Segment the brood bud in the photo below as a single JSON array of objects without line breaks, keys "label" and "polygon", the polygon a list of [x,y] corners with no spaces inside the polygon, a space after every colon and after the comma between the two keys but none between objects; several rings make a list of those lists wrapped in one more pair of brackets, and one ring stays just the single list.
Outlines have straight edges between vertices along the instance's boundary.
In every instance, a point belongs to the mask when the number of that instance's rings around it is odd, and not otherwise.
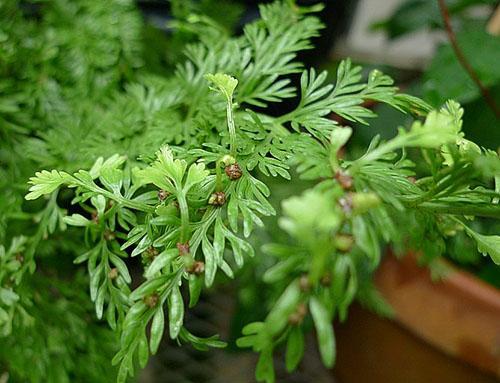
[{"label": "brood bud", "polygon": [[301,291],[304,292],[308,292],[311,288],[311,284],[307,275],[305,275],[305,274],[301,276],[299,280],[299,286]]},{"label": "brood bud", "polygon": [[353,213],[357,214],[361,214],[366,212],[372,208],[378,206],[381,202],[380,198],[376,194],[372,193],[355,193],[352,197],[352,201]]},{"label": "brood bud", "polygon": [[339,170],[335,173],[334,177],[340,185],[344,190],[348,190],[352,189],[353,185],[353,178],[347,173],[341,170]]},{"label": "brood bud", "polygon": [[117,278],[118,276],[118,272],[117,268],[113,268],[109,271],[108,275],[109,279],[113,280]]},{"label": "brood bud", "polygon": [[307,313],[307,307],[304,303],[300,303],[292,314],[289,315],[288,320],[289,324],[293,325],[297,325],[301,324],[303,320]]},{"label": "brood bud", "polygon": [[236,162],[225,167],[225,172],[227,176],[228,176],[230,180],[235,180],[239,179],[242,175],[242,171],[240,167]]},{"label": "brood bud", "polygon": [[152,246],[150,246],[145,250],[144,255],[149,258],[153,258],[157,256],[159,254],[158,250],[154,247]]},{"label": "brood bud", "polygon": [[115,239],[116,238],[115,233],[107,229],[104,232],[103,236],[106,241],[111,241]]},{"label": "brood bud", "polygon": [[190,253],[190,249],[189,242],[183,243],[178,242],[176,245],[178,249],[179,253],[180,256],[184,256],[189,254]]},{"label": "brood bud", "polygon": [[321,285],[325,287],[329,287],[331,284],[332,280],[331,273],[327,272],[321,277],[320,281]]},{"label": "brood bud", "polygon": [[337,249],[341,252],[345,253],[350,251],[351,250],[354,243],[354,239],[352,235],[344,234],[339,234],[335,236],[334,240],[334,244]]},{"label": "brood bud", "polygon": [[143,302],[150,308],[156,307],[159,301],[159,296],[157,293],[153,293],[153,294],[147,296],[143,298]]},{"label": "brood bud", "polygon": [[157,194],[158,198],[161,201],[163,201],[171,194],[165,190],[161,189],[160,189]]},{"label": "brood bud", "polygon": [[208,201],[209,204],[212,205],[217,206],[221,206],[225,204],[226,200],[226,196],[224,192],[220,191],[218,192],[214,192],[210,197]]},{"label": "brood bud", "polygon": [[372,208],[378,206],[381,202],[380,198],[374,193],[368,192],[366,193],[349,193],[344,196],[338,200],[339,205],[347,216],[359,214],[363,214]]},{"label": "brood bud", "polygon": [[342,209],[343,213],[348,216],[352,214],[353,206],[353,204],[352,193],[348,193],[348,194],[338,200],[338,203]]},{"label": "brood bud", "polygon": [[195,261],[187,270],[188,273],[192,274],[199,275],[203,273],[205,269],[205,265],[204,262],[200,261]]}]

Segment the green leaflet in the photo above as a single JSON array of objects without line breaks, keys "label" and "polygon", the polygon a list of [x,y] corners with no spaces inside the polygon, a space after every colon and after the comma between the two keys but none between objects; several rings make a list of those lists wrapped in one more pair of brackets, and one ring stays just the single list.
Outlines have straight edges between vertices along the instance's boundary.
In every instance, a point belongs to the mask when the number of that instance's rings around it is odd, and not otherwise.
[{"label": "green leaflet", "polygon": [[478,233],[464,225],[467,234],[475,240],[477,244],[478,251],[484,255],[489,255],[495,264],[500,265],[500,236],[494,235],[483,235]]},{"label": "green leaflet", "polygon": [[310,302],[310,307],[312,318],[313,318],[317,334],[317,338],[323,363],[328,367],[332,367],[335,361],[336,352],[335,339],[333,331],[333,326],[332,319],[324,307],[319,300],[313,297]]},{"label": "green leaflet", "polygon": [[66,173],[53,170],[51,172],[44,170],[43,171],[35,173],[35,177],[30,178],[30,184],[32,185],[29,190],[29,193],[24,197],[28,200],[33,200],[38,198],[43,195],[49,194],[58,188],[70,178]]},{"label": "green leaflet", "polygon": [[286,349],[286,368],[288,372],[294,371],[297,367],[304,354],[304,336],[301,327],[293,327],[288,338]]},{"label": "green leaflet", "polygon": [[153,317],[151,325],[150,348],[151,354],[156,354],[162,338],[164,330],[164,323],[165,321],[164,316],[163,307],[160,307],[156,312]]},{"label": "green leaflet", "polygon": [[273,360],[273,348],[267,348],[261,352],[256,368],[256,380],[261,381],[268,383],[274,383],[275,379],[274,367]]},{"label": "green leaflet", "polygon": [[180,291],[178,287],[174,287],[170,295],[169,300],[169,329],[170,337],[173,339],[177,338],[181,329],[184,317],[184,305]]},{"label": "green leaflet", "polygon": [[238,84],[238,80],[226,74],[220,73],[215,74],[205,74],[205,78],[216,86],[216,89],[222,93],[230,103],[234,94],[233,93]]}]

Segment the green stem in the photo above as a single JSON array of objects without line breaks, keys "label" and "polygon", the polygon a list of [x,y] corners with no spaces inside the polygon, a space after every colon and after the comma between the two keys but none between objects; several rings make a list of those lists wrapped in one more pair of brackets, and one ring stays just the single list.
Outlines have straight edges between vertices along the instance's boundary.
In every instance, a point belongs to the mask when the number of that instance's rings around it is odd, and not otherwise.
[{"label": "green stem", "polygon": [[177,200],[179,204],[180,214],[181,220],[181,224],[180,243],[186,243],[189,239],[190,232],[189,215],[189,210],[187,202],[186,196],[181,190],[177,194]]},{"label": "green stem", "polygon": [[222,191],[223,187],[222,180],[222,175],[221,166],[219,161],[217,161],[216,164],[216,179],[215,190],[218,192]]},{"label": "green stem", "polygon": [[87,184],[78,181],[77,185],[94,192],[102,195],[117,202],[117,203],[135,210],[151,213],[155,211],[155,207],[142,203],[130,200],[120,195],[117,195],[96,185],[90,186]]},{"label": "green stem", "polygon": [[357,160],[353,161],[351,166],[353,169],[353,171],[356,171],[365,164],[373,162],[377,160],[386,154],[403,147],[407,137],[398,136],[393,139],[381,145],[375,149],[365,154]]},{"label": "green stem", "polygon": [[444,214],[468,216],[475,216],[495,218],[500,219],[500,205],[488,204],[480,204],[476,203],[472,204],[455,202],[451,203],[443,202],[425,202],[418,205],[418,208],[428,210],[438,214]]},{"label": "green stem", "polygon": [[466,166],[453,173],[449,173],[440,179],[434,187],[430,189],[420,196],[412,200],[415,206],[416,206],[433,198],[443,197],[443,193],[447,191],[450,192],[449,188],[452,187],[457,188],[457,180],[460,180],[462,176],[468,172],[468,167]]},{"label": "green stem", "polygon": [[[499,176],[495,176],[495,192],[500,194],[500,174]],[[499,197],[495,197],[492,202],[495,204],[499,204],[500,200],[500,198]]]},{"label": "green stem", "polygon": [[228,128],[229,132],[230,146],[230,152],[233,157],[236,157],[236,132],[235,128],[233,112],[232,107],[232,101],[228,100],[226,108],[227,120]]}]

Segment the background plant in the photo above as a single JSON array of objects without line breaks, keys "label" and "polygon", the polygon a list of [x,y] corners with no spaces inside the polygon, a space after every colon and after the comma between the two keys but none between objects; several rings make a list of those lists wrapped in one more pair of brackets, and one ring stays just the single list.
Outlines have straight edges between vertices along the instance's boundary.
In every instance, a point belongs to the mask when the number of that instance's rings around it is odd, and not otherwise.
[{"label": "background plant", "polygon": [[[488,105],[478,86],[471,78],[471,74],[462,66],[447,37],[437,48],[435,55],[421,77],[409,83],[412,92],[420,95],[434,106],[440,105],[449,97],[461,102],[465,110],[464,121],[464,130],[469,137],[479,144],[496,151],[500,143],[499,130],[490,128],[497,125],[498,118],[493,111],[499,107]],[[488,31],[487,24],[498,3],[487,1],[446,1],[445,6],[449,16],[449,22],[456,39],[457,46],[479,80],[488,93],[494,104],[498,105],[500,101],[498,91],[498,71],[495,64],[499,57],[498,37]],[[422,29],[430,29],[442,32],[446,37],[443,15],[437,2],[406,1],[388,19],[375,26],[385,31],[390,38],[396,39]],[[485,258],[477,251],[473,242],[465,233],[460,233],[446,241],[445,255],[455,263],[477,275],[491,284],[498,286],[499,269]],[[482,219],[472,223],[477,230],[493,234],[498,232],[498,226],[493,220]],[[394,114],[390,115],[379,107],[377,111],[383,115],[377,125],[381,127],[385,118],[394,118]],[[448,81],[451,77],[455,81]]]}]

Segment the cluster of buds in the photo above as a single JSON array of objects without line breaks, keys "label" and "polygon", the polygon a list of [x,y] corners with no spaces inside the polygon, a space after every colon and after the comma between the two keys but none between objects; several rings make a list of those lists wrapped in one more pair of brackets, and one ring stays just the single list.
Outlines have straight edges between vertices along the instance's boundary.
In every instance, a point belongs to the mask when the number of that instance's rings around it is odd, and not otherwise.
[{"label": "cluster of buds", "polygon": [[226,200],[226,196],[224,192],[223,191],[219,191],[217,192],[213,192],[208,201],[209,204],[215,206],[222,206],[225,204]]},{"label": "cluster of buds", "polygon": [[353,206],[353,193],[349,193],[342,197],[338,200],[338,203],[342,210],[346,216],[350,216],[352,214]]},{"label": "cluster of buds", "polygon": [[326,272],[321,278],[320,281],[321,285],[325,287],[329,287],[331,284],[332,280],[332,276],[330,272]]},{"label": "cluster of buds", "polygon": [[143,298],[143,302],[150,308],[154,308],[158,304],[159,300],[159,296],[157,293],[153,293],[153,294],[146,296]]},{"label": "cluster of buds", "polygon": [[97,212],[98,211],[93,211],[91,214],[91,218],[92,222],[94,222],[96,224],[100,223],[99,222],[99,216]]},{"label": "cluster of buds", "polygon": [[112,280],[115,280],[118,276],[119,274],[117,268],[111,268],[111,269],[108,274],[108,278]]},{"label": "cluster of buds", "polygon": [[353,186],[353,178],[348,173],[341,170],[339,170],[335,173],[334,178],[340,185],[344,190],[351,190]]},{"label": "cluster of buds", "polygon": [[343,197],[338,200],[338,203],[344,212],[347,217],[353,214],[362,214],[366,212],[370,209],[375,207],[379,205],[381,201],[379,197],[373,193],[370,192],[366,193],[348,193]]},{"label": "cluster of buds", "polygon": [[164,201],[170,194],[170,193],[163,189],[160,189],[157,194],[159,201]]},{"label": "cluster of buds", "polygon": [[159,251],[155,248],[153,246],[149,246],[141,255],[142,259],[142,263],[146,266],[150,264],[159,253]]},{"label": "cluster of buds", "polygon": [[116,237],[115,233],[113,231],[106,229],[104,232],[103,236],[106,241],[111,241],[115,239]]},{"label": "cluster of buds", "polygon": [[346,253],[350,252],[354,244],[354,238],[352,235],[340,233],[335,236],[334,240],[334,244],[337,249],[342,253]]},{"label": "cluster of buds", "polygon": [[235,180],[239,179],[242,175],[242,170],[238,163],[237,163],[235,158],[229,155],[225,155],[221,160],[221,163],[224,167],[225,172],[229,179],[231,180]]},{"label": "cluster of buds", "polygon": [[142,254],[142,257],[147,260],[150,261],[151,261],[159,254],[158,250],[154,247],[153,246],[149,246]]},{"label": "cluster of buds", "polygon": [[225,167],[225,172],[229,179],[232,180],[238,180],[242,175],[242,171],[238,163],[234,163]]},{"label": "cluster of buds", "polygon": [[204,262],[200,261],[194,261],[193,264],[186,269],[188,273],[192,274],[199,275],[203,273],[205,269],[205,265]]},{"label": "cluster of buds", "polygon": [[307,307],[304,303],[300,303],[297,307],[295,311],[288,317],[288,320],[289,324],[293,325],[297,325],[301,324],[303,320],[307,313]]},{"label": "cluster of buds", "polygon": [[156,257],[159,253],[159,252],[155,247],[151,246],[149,246],[145,251],[148,257],[152,258]]},{"label": "cluster of buds", "polygon": [[188,255],[190,253],[190,249],[189,242],[184,243],[178,242],[176,245],[179,252],[179,255],[182,256]]},{"label": "cluster of buds", "polygon": [[311,288],[311,284],[309,278],[309,277],[305,274],[301,276],[299,280],[299,287],[302,292],[308,292]]}]

